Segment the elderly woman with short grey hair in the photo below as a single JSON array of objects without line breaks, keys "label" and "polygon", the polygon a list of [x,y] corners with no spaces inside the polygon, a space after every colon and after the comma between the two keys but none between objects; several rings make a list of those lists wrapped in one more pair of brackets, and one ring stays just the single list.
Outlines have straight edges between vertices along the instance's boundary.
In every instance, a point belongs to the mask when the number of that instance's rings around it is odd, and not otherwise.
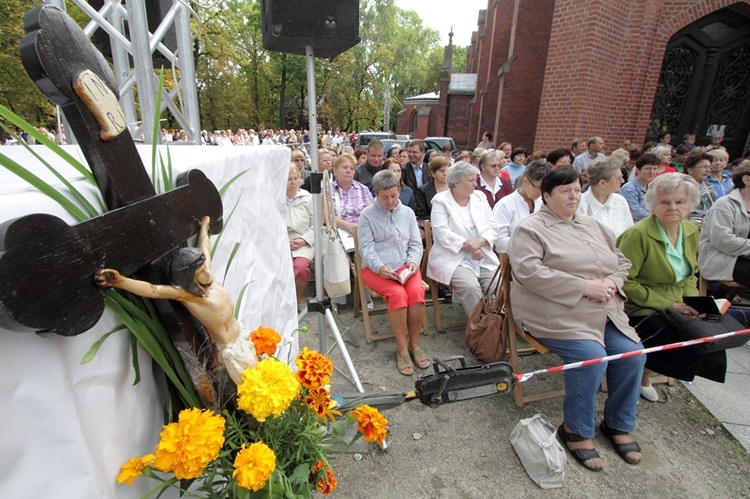
[{"label": "elderly woman with short grey hair", "polygon": [[[623,289],[628,299],[624,310],[647,348],[683,340],[682,336],[664,317],[662,311],[668,308],[688,317],[698,318],[701,314],[683,301],[685,296],[698,296],[696,272],[699,234],[697,227],[686,219],[700,200],[699,184],[687,174],[670,173],[659,176],[649,184],[645,202],[652,214],[624,232],[618,239],[618,248],[633,263]],[[658,401],[658,392],[651,386],[650,377],[652,371],[668,376],[688,381],[700,376],[719,382],[725,381],[726,356],[724,351],[706,354],[699,349],[685,348],[648,354],[641,386],[641,395],[649,401]]]},{"label": "elderly woman with short grey hair", "polygon": [[655,155],[660,162],[657,172],[657,175],[668,173],[676,173],[677,171],[671,164],[673,158],[671,146],[660,144],[651,149],[651,153]]},{"label": "elderly woman with short grey hair", "polygon": [[611,157],[597,158],[590,163],[588,171],[588,181],[590,188],[582,195],[580,204],[578,208],[579,213],[590,216],[608,227],[618,236],[633,224],[633,219],[627,201],[618,193],[622,184],[622,172],[621,168],[624,163],[620,158]]},{"label": "elderly woman with short grey hair", "polygon": [[488,287],[499,264],[499,260],[491,248],[497,238],[498,225],[492,215],[490,207],[484,194],[475,191],[476,171],[472,165],[466,162],[457,162],[448,168],[446,178],[449,189],[435,195],[432,200],[431,222],[434,244],[431,250],[427,271],[429,277],[441,283],[452,286],[454,299],[462,304],[467,316],[471,316],[485,289]]},{"label": "elderly woman with short grey hair", "polygon": [[389,170],[381,170],[374,175],[372,182],[375,193],[375,202],[362,211],[357,228],[359,250],[362,260],[362,277],[367,286],[381,295],[388,305],[388,316],[397,344],[396,358],[399,372],[406,376],[414,375],[414,370],[410,354],[418,368],[425,369],[430,365],[429,357],[420,349],[419,338],[425,308],[425,293],[419,268],[423,253],[422,241],[414,213],[400,202],[400,180],[395,173]]}]

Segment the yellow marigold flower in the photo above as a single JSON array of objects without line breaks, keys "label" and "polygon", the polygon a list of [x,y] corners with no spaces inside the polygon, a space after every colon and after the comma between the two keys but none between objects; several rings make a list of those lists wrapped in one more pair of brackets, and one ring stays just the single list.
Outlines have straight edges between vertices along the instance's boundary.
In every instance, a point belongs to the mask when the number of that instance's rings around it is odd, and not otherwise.
[{"label": "yellow marigold flower", "polygon": [[155,457],[152,453],[142,457],[135,457],[131,459],[121,467],[121,472],[117,478],[117,483],[121,485],[124,481],[129,486],[131,486],[136,478],[142,475],[142,472],[144,468],[154,462]]},{"label": "yellow marigold flower", "polygon": [[192,479],[200,476],[206,466],[216,459],[224,442],[225,418],[210,411],[193,408],[180,411],[178,422],[165,425],[160,435],[161,440],[156,448],[156,456],[154,467],[162,472],[174,472],[175,477],[179,479]]},{"label": "yellow marigold flower", "polygon": [[323,421],[330,419],[333,423],[335,420],[335,416],[341,416],[341,412],[333,410],[337,405],[337,401],[330,399],[330,384],[319,388],[310,388],[304,402],[313,409],[319,417],[325,420]]},{"label": "yellow marigold flower", "polygon": [[330,383],[330,379],[333,369],[333,365],[329,358],[326,356],[314,351],[309,351],[306,346],[303,351],[297,357],[295,362],[298,368],[297,378],[305,388],[314,388],[326,385]]},{"label": "yellow marigold flower", "polygon": [[264,442],[258,442],[253,444],[248,449],[244,445],[235,458],[233,476],[239,486],[253,491],[257,491],[263,488],[276,467],[276,457],[274,452]]},{"label": "yellow marigold flower", "polygon": [[334,476],[333,470],[329,468],[326,468],[325,473],[325,478],[321,478],[317,483],[317,489],[325,496],[329,495],[337,486],[337,481]]},{"label": "yellow marigold flower", "polygon": [[359,431],[364,437],[365,441],[369,442],[376,441],[382,447],[387,434],[387,427],[388,421],[377,409],[365,404],[352,411],[356,419]]},{"label": "yellow marigold flower", "polygon": [[255,368],[247,368],[242,375],[242,382],[238,387],[238,408],[251,415],[259,422],[263,422],[271,415],[278,417],[287,409],[294,398],[298,395],[300,387],[298,382],[288,366],[272,357],[259,361]]},{"label": "yellow marigold flower", "polygon": [[278,344],[281,340],[281,337],[274,329],[261,326],[254,331],[249,335],[259,358],[262,354],[266,354],[271,357],[275,354]]}]

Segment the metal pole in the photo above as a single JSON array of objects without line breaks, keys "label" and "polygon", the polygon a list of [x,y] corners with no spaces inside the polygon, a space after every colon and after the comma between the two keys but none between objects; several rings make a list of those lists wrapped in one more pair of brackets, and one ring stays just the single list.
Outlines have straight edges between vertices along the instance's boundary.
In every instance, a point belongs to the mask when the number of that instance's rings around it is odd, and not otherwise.
[{"label": "metal pole", "polygon": [[179,11],[175,18],[175,28],[177,40],[177,49],[180,73],[180,88],[182,93],[184,112],[187,118],[189,128],[186,132],[190,143],[201,145],[201,130],[195,68],[192,47],[192,36],[187,6],[178,0],[174,0],[175,4],[173,8],[179,6]]},{"label": "metal pole", "polygon": [[[317,133],[317,119],[315,98],[316,92],[313,46],[306,46],[307,83],[308,89],[308,105],[311,167],[313,172],[319,172]],[[316,295],[318,301],[322,302],[324,298],[323,279],[323,259],[321,243],[322,239],[322,217],[321,194],[314,194],[313,219],[316,232],[315,257]],[[319,352],[326,352],[326,326],[324,316],[318,313]]]},{"label": "metal pole", "polygon": [[141,114],[141,129],[143,133],[144,143],[151,143],[154,128],[153,117],[155,112],[156,84],[151,53],[149,47],[147,15],[144,0],[129,0],[127,9],[130,32],[132,53],[134,64],[134,69],[138,86],[138,96]]},{"label": "metal pole", "polygon": [[[124,90],[124,86],[130,75],[130,63],[127,49],[121,44],[116,42],[111,37],[110,42],[113,61],[115,78],[118,86],[121,90],[120,95],[120,104],[125,115],[129,130],[132,134],[137,126],[137,115],[133,91],[131,86]],[[112,8],[109,18],[112,25],[121,33],[125,33],[124,24],[124,17],[120,9]]]}]

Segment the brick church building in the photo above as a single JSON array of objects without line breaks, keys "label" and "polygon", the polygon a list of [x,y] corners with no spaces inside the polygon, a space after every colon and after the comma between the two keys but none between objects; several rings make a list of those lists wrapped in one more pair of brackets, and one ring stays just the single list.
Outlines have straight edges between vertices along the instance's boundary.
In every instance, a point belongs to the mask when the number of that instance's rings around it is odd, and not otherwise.
[{"label": "brick church building", "polygon": [[[459,145],[474,147],[486,130],[493,133],[496,143],[508,141],[531,150],[569,146],[573,139],[601,135],[610,151],[626,140],[638,144],[654,139],[659,132],[671,132],[675,146],[685,133],[696,133],[698,144],[708,144],[712,131],[725,131],[724,145],[733,158],[750,149],[750,5],[747,1],[723,0],[488,0],[488,9],[479,11],[477,28],[468,51],[466,75],[451,75],[448,46],[440,90],[429,99],[404,100],[405,109],[398,116],[398,131],[421,137],[428,135],[452,135]],[[475,80],[473,92],[465,87],[467,82]]]}]

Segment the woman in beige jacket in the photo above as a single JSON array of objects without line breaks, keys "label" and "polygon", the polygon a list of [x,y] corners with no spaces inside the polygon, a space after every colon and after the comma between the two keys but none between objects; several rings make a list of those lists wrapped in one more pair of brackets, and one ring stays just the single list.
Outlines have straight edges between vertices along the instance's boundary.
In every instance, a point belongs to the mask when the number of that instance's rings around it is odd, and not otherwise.
[{"label": "woman in beige jacket", "polygon": [[[623,309],[625,298],[622,289],[630,263],[616,247],[614,233],[591,217],[576,212],[582,196],[578,173],[571,170],[554,170],[542,178],[541,189],[544,207],[520,222],[510,239],[508,251],[513,279],[511,287],[511,306],[517,323],[566,362],[570,363],[642,349],[639,337],[629,323]],[[591,471],[599,471],[605,467],[592,442],[595,431],[595,396],[605,371],[608,377],[609,392],[600,429],[612,442],[617,453],[628,463],[637,464],[641,459],[641,449],[630,434],[635,429],[636,411],[645,356],[636,356],[612,362],[596,364],[565,371],[564,420],[558,431],[559,437],[575,459]]]}]

